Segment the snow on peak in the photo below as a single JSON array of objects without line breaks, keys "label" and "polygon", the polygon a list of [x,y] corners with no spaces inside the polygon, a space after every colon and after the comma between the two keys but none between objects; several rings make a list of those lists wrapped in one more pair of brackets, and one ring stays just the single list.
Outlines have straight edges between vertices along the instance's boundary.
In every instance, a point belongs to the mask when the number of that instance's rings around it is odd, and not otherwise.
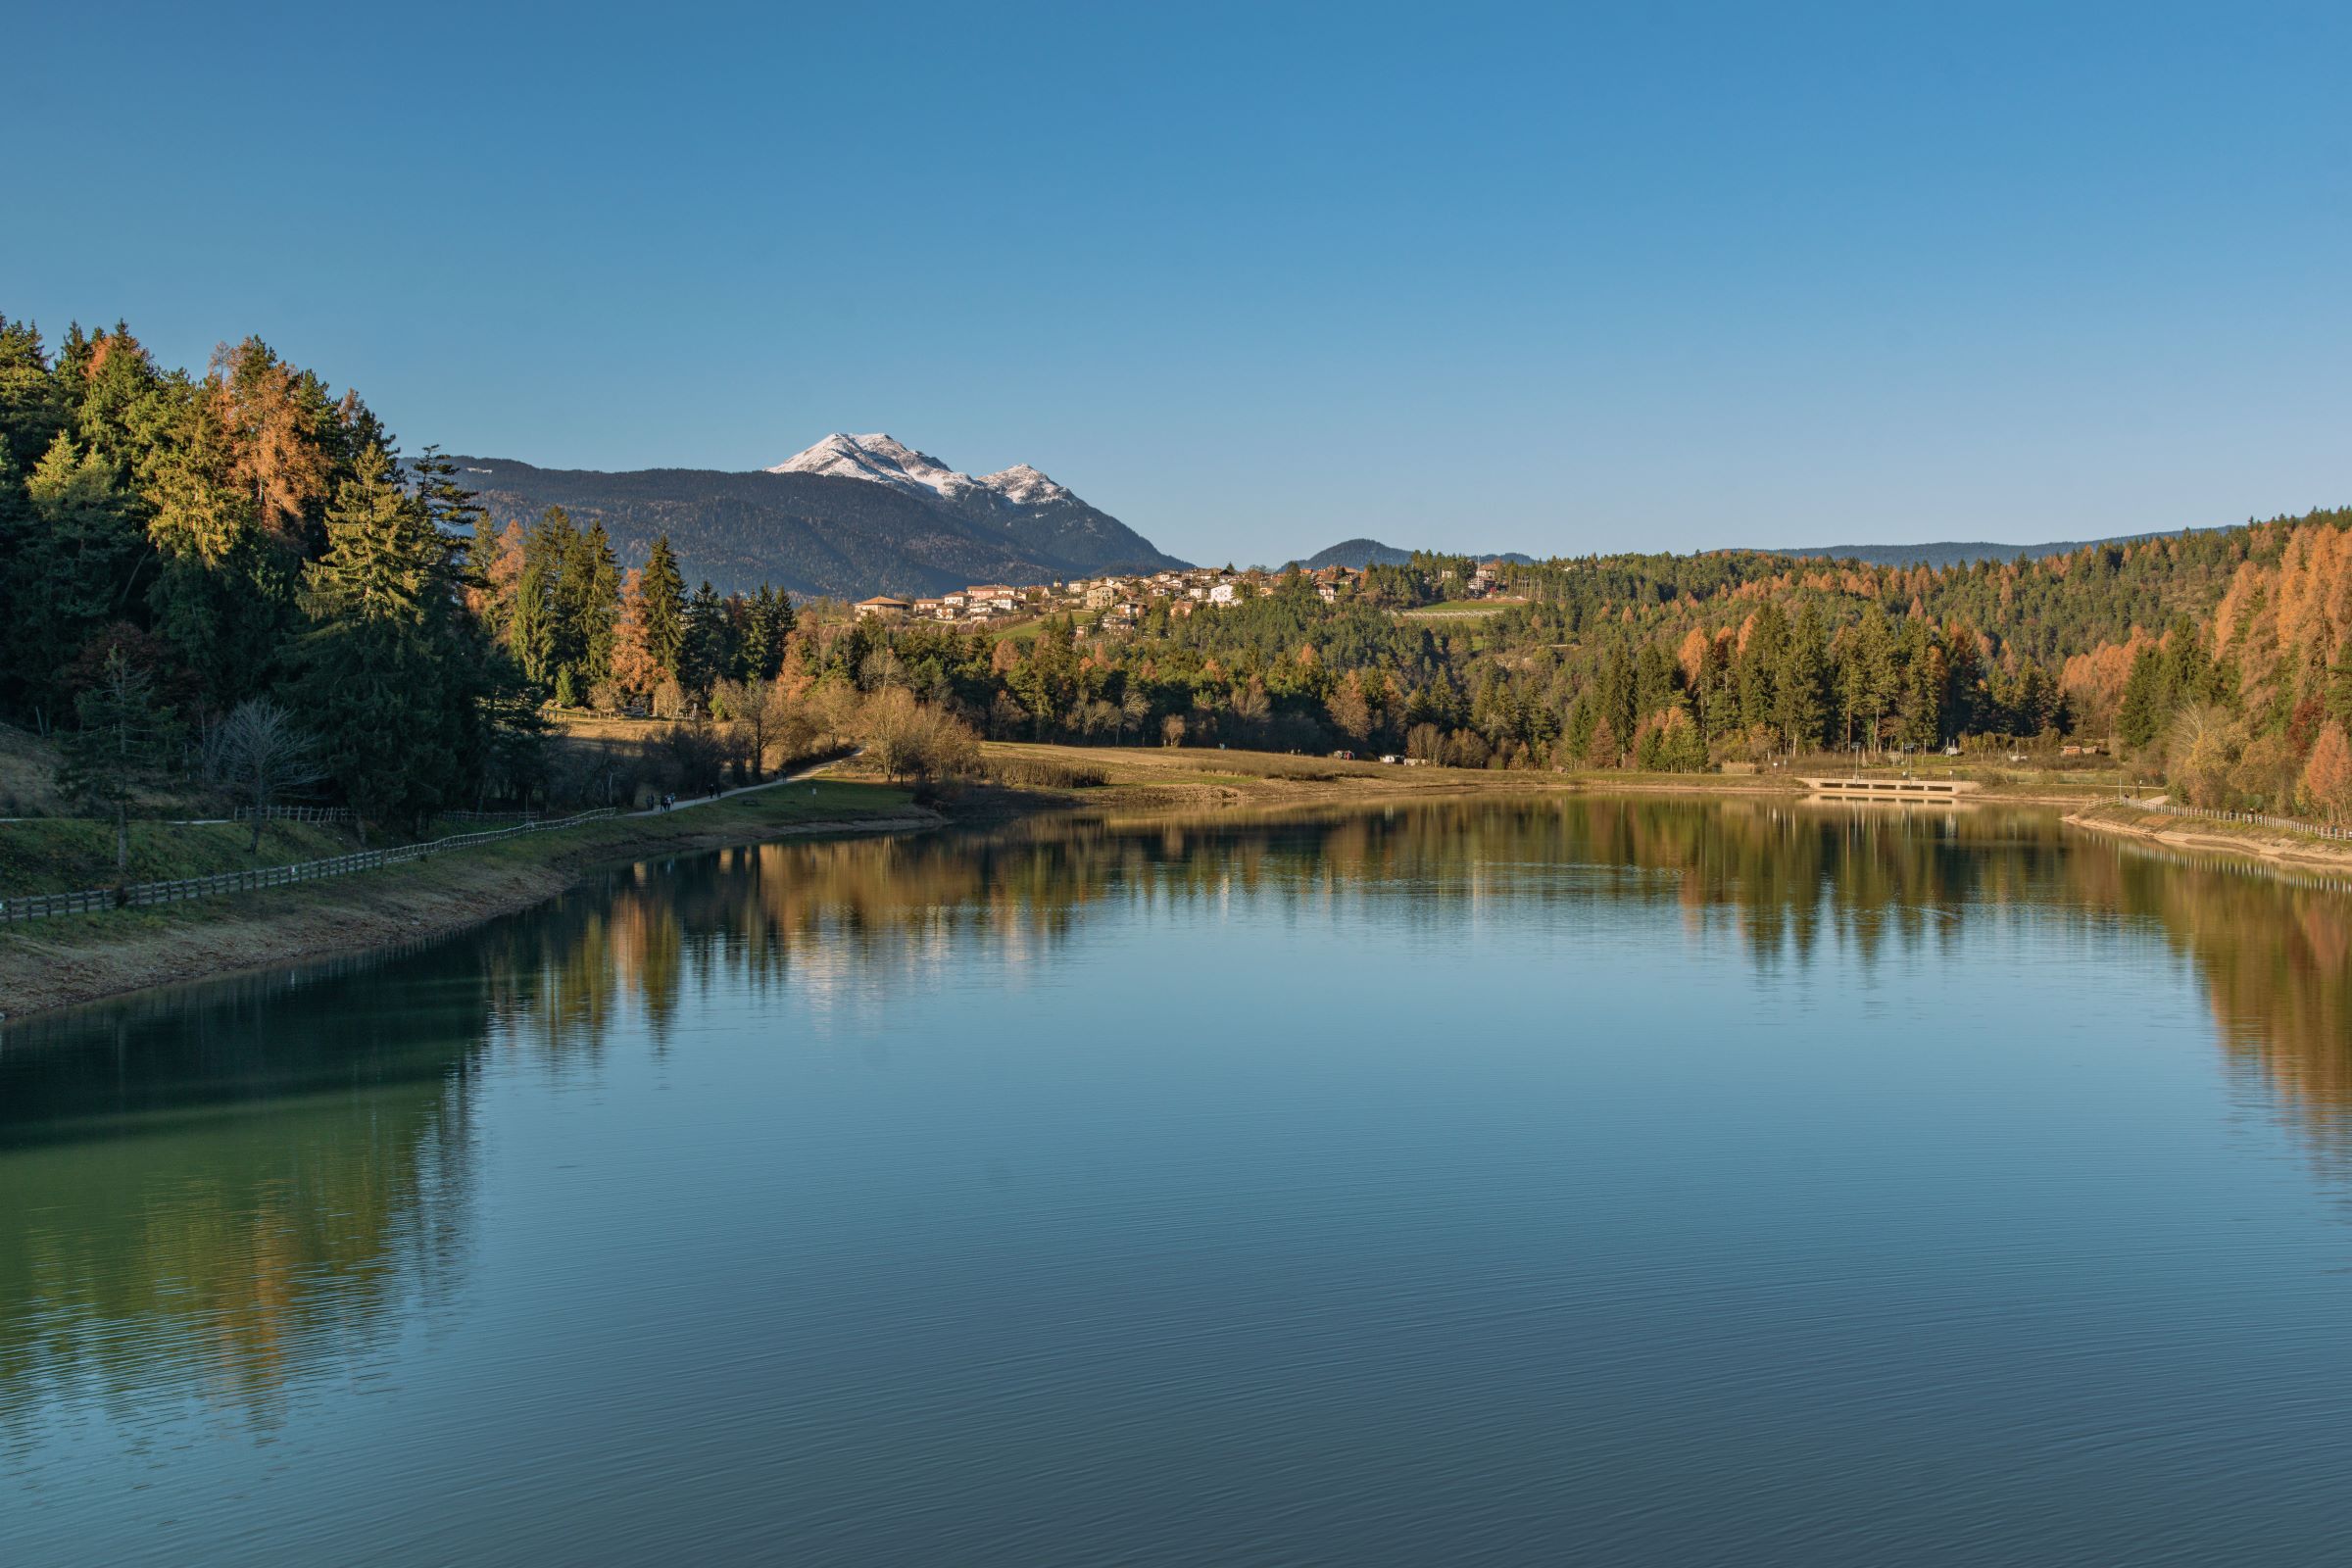
[{"label": "snow on peak", "polygon": [[1039,505],[1073,499],[1070,492],[1025,463],[978,479],[955,469],[884,433],[858,435],[836,432],[766,471],[774,473],[810,473],[861,479],[915,493],[953,501],[962,499],[975,490],[986,491],[1017,505]]},{"label": "snow on peak", "polygon": [[1032,466],[1022,464],[981,477],[977,482],[1017,504],[1040,505],[1073,499],[1071,492]]},{"label": "snow on peak", "polygon": [[857,435],[837,432],[766,471],[778,473],[814,473],[870,480],[905,490],[952,497],[975,484],[968,475],[951,470],[934,459],[883,433]]}]

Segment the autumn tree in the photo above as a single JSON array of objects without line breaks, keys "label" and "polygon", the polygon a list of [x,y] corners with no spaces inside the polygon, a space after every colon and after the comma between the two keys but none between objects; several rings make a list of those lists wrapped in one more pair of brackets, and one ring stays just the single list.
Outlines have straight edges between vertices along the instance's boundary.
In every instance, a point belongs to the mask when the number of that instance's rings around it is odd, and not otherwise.
[{"label": "autumn tree", "polygon": [[610,680],[621,701],[615,707],[648,700],[665,674],[654,651],[641,570],[631,567],[622,580],[610,662]]},{"label": "autumn tree", "polygon": [[334,407],[317,378],[284,363],[259,337],[248,337],[236,346],[219,345],[213,355],[211,400],[229,438],[233,474],[250,495],[257,519],[266,530],[288,537],[300,531],[311,509],[323,503],[332,466],[327,434]]},{"label": "autumn tree", "polygon": [[1332,726],[1348,741],[1360,746],[1371,732],[1372,714],[1359,672],[1350,668],[1334,687],[1326,705]]},{"label": "autumn tree", "polygon": [[2330,823],[2341,824],[2352,814],[2352,747],[2342,723],[2331,718],[2321,728],[2300,777],[2301,794],[2312,809],[2324,815]]}]

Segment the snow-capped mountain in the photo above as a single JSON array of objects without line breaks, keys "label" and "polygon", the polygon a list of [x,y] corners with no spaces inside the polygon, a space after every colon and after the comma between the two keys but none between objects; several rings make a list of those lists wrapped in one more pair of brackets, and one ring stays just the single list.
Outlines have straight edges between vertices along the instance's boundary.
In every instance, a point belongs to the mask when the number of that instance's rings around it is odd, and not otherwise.
[{"label": "snow-capped mountain", "polygon": [[1183,564],[1026,464],[975,478],[887,436],[835,434],[770,469],[746,472],[665,469],[612,472],[542,469],[514,460],[457,458],[493,518],[528,521],[553,505],[605,523],[625,565],[642,563],[656,536],[667,534],[691,581],[708,575],[721,591],[772,583],[802,594],[860,598],[879,592],[911,597],[977,582],[1032,583],[1115,572],[1149,571]]},{"label": "snow-capped mountain", "polygon": [[1084,564],[1092,569],[1162,565],[1171,562],[1113,517],[1103,514],[1035,467],[1024,464],[977,477],[954,468],[886,433],[858,435],[836,432],[766,471],[771,474],[847,478],[884,486],[934,505],[970,526],[1002,530],[1022,548],[1041,558]]},{"label": "snow-capped mountain", "polygon": [[766,471],[773,473],[808,473],[862,479],[966,506],[1001,501],[1023,507],[1048,506],[1076,501],[1074,494],[1026,463],[979,478],[954,469],[885,433],[858,435],[836,432]]}]

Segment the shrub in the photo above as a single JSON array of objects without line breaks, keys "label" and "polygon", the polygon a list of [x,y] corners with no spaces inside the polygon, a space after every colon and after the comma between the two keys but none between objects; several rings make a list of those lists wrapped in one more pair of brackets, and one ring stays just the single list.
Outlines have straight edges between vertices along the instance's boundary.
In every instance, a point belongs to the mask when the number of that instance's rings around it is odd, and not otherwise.
[{"label": "shrub", "polygon": [[1109,782],[1107,772],[1101,767],[1023,758],[992,759],[985,766],[985,775],[990,781],[1011,787],[1058,789],[1083,789],[1102,787]]}]

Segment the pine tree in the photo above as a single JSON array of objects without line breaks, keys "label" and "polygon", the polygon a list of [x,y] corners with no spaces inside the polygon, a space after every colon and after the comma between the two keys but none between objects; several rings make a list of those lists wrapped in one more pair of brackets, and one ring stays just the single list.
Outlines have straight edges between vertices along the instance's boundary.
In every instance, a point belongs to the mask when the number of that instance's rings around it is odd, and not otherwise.
[{"label": "pine tree", "polygon": [[1847,656],[1843,695],[1850,734],[1857,720],[1868,718],[1862,732],[1866,746],[1874,751],[1881,741],[1884,716],[1899,692],[1900,674],[1893,632],[1884,610],[1874,603],[1854,628]]},{"label": "pine tree", "polygon": [[464,792],[482,756],[481,712],[490,674],[487,648],[461,617],[446,545],[425,505],[402,489],[379,448],[364,450],[324,515],[325,552],[309,570],[311,626],[301,646],[300,709],[319,743],[320,760],[364,820],[416,819]]},{"label": "pine tree", "polygon": [[137,609],[138,569],[145,553],[129,499],[118,486],[108,466],[93,453],[78,451],[71,435],[60,433],[24,487],[26,516],[21,516],[20,544],[0,565],[9,582],[10,617],[0,629],[0,646],[22,689],[17,698],[54,710],[60,696],[57,673],[108,621],[130,616]]},{"label": "pine tree", "polygon": [[1822,744],[1828,710],[1826,656],[1826,635],[1818,608],[1808,602],[1786,641],[1773,683],[1773,725],[1791,753]]},{"label": "pine tree", "polygon": [[2133,660],[2123,693],[2117,719],[2117,735],[2135,754],[2146,750],[2160,734],[2170,715],[2164,702],[2164,659],[2157,646],[2143,647]]},{"label": "pine tree", "polygon": [[683,637],[676,673],[681,685],[692,694],[707,694],[715,680],[734,664],[732,628],[724,604],[710,581],[706,578],[687,605],[683,620]]},{"label": "pine tree", "polygon": [[0,449],[5,449],[8,463],[20,474],[30,471],[68,424],[69,413],[64,393],[65,382],[54,374],[38,329],[26,321],[13,321],[0,315]]},{"label": "pine tree", "polygon": [[512,620],[508,629],[507,646],[528,681],[543,688],[552,688],[561,669],[576,663],[573,636],[576,623],[567,618],[562,587],[566,564],[572,560],[577,544],[576,532],[563,508],[549,508],[525,535]]},{"label": "pine tree", "polygon": [[569,672],[571,686],[582,696],[610,673],[620,580],[615,559],[602,521],[595,521],[585,530],[574,530],[563,542],[564,551],[553,596],[563,669]]},{"label": "pine tree", "polygon": [[680,677],[680,661],[686,645],[686,603],[683,578],[665,533],[657,538],[641,579],[644,597],[647,644],[662,672],[672,677]]}]

